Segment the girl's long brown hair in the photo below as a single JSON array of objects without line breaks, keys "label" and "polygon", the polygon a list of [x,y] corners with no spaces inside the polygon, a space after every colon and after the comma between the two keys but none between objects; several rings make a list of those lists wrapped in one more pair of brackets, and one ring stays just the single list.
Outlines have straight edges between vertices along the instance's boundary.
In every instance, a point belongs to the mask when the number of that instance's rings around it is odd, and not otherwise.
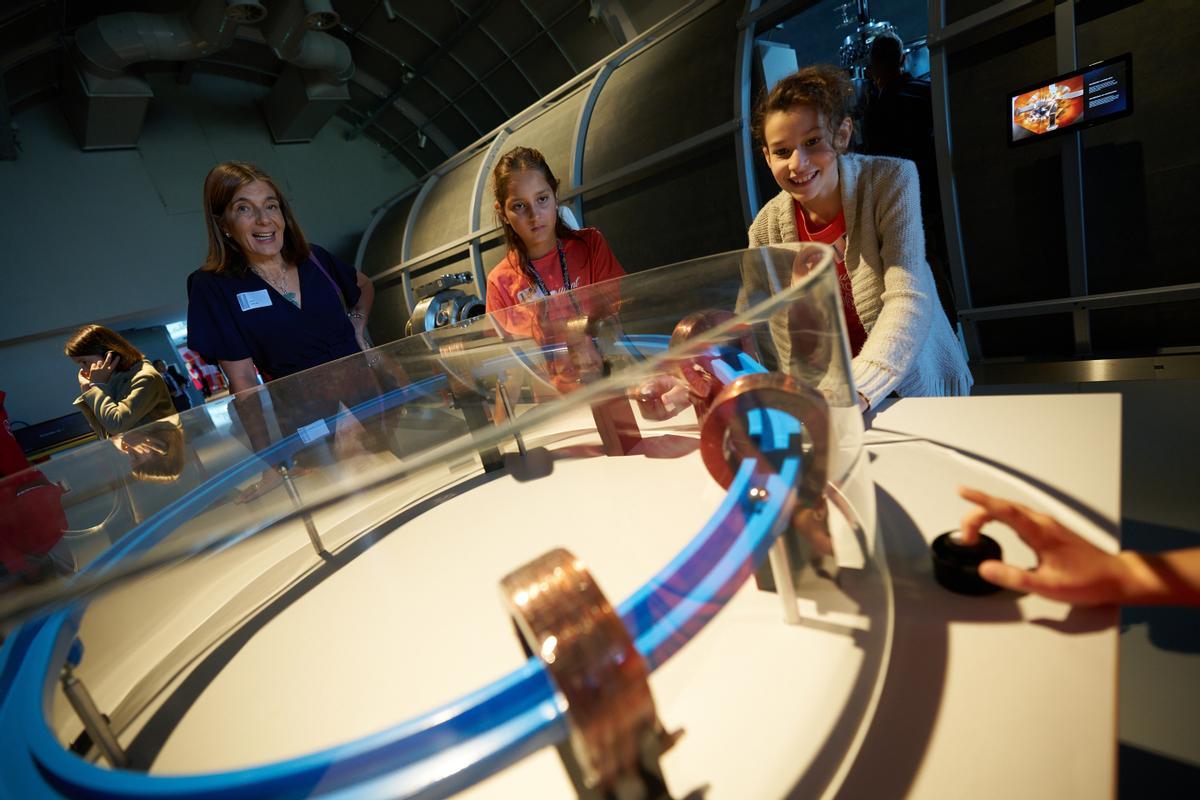
[{"label": "girl's long brown hair", "polygon": [[[557,196],[559,184],[541,152],[533,148],[525,147],[516,147],[503,154],[497,161],[492,173],[495,201],[502,210],[507,199],[510,180],[514,173],[525,170],[535,170],[540,172],[554,193],[557,207]],[[525,245],[510,224],[506,222],[502,213],[497,212],[497,220],[503,228],[508,248],[526,255]],[[555,233],[559,239],[576,236],[575,232],[565,224],[561,216],[556,213]]]},{"label": "girl's long brown hair", "polygon": [[68,339],[64,347],[64,353],[70,358],[94,356],[102,360],[109,350],[115,353],[121,358],[116,371],[123,372],[135,367],[144,357],[141,352],[117,332],[100,325],[90,324],[82,327]]},{"label": "girl's long brown hair", "polygon": [[228,272],[241,277],[249,272],[247,259],[235,241],[224,236],[220,224],[227,208],[240,188],[255,181],[262,181],[270,185],[279,203],[285,222],[281,255],[289,264],[298,264],[309,257],[310,249],[309,244],[285,197],[271,177],[257,166],[248,163],[231,161],[218,164],[208,174],[204,183],[203,196],[208,242],[208,254],[201,269],[218,273]]}]

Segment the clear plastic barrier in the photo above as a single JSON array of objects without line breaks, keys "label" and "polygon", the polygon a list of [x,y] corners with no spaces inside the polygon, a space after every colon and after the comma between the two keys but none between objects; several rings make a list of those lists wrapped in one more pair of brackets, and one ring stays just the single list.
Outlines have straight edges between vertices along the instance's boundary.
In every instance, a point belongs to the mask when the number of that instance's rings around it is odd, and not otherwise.
[{"label": "clear plastic barrier", "polygon": [[[558,546],[587,563],[645,663],[662,720],[689,732],[662,757],[667,781],[680,796],[705,784],[724,797],[822,793],[834,785],[872,709],[890,638],[891,592],[875,536],[873,489],[867,477],[837,278],[827,247],[744,250],[642,272],[391,343],[79,449],[0,484],[0,536],[5,572],[0,589],[0,619],[8,634],[0,670],[0,712],[23,727],[35,765],[20,774],[53,775],[56,792],[154,796],[184,791],[318,794],[349,789],[392,795],[504,792],[508,781],[540,796],[560,796],[569,784],[543,745],[564,741],[579,722],[546,677],[554,657],[527,660],[496,590],[503,577]],[[762,770],[751,775],[719,754],[732,726],[766,733]],[[71,679],[86,687],[125,762],[120,771],[66,690]],[[36,679],[41,700],[18,699]]]}]

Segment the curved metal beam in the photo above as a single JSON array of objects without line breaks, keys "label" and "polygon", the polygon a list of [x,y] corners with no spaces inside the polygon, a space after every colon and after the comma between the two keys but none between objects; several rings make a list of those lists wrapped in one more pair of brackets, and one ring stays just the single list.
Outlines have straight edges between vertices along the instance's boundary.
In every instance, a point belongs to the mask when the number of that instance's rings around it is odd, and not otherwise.
[{"label": "curved metal beam", "polygon": [[[389,104],[393,104],[402,99],[403,85],[387,93],[377,106],[364,114],[364,121],[357,127],[347,133],[346,140],[353,140],[385,110]],[[380,43],[363,34],[355,34],[355,38],[389,57],[410,69],[414,69],[411,64]],[[428,85],[447,102],[451,102],[451,98],[436,84],[426,79]],[[460,111],[468,124],[477,131],[482,132],[480,125],[464,113]]]},{"label": "curved metal beam", "polygon": [[[500,52],[504,56],[506,60],[511,61],[512,56],[502,42],[495,37],[481,22],[478,28]],[[519,63],[511,62],[518,72],[528,85],[530,89],[536,95],[540,94],[539,90],[523,67]],[[461,11],[461,7],[457,0],[452,0],[452,3],[455,8]]]},{"label": "curved metal beam", "polygon": [[[583,164],[587,130],[590,124],[590,119],[602,88],[615,69],[617,64],[613,61],[609,61],[602,67],[589,87],[588,92],[582,103],[572,131],[569,171],[572,189],[583,186]],[[575,195],[572,205],[575,216],[581,227],[585,225],[583,213],[582,193]]]},{"label": "curved metal beam", "polygon": [[734,78],[734,118],[741,123],[735,135],[738,185],[745,227],[749,227],[758,211],[758,188],[753,164],[754,150],[751,135],[751,61],[754,48],[754,34],[758,21],[752,16],[762,0],[747,0],[742,18],[747,24],[739,25]]},{"label": "curved metal beam", "polygon": [[[511,116],[511,112],[501,103],[499,99],[479,78],[469,66],[450,49],[444,49],[445,54],[457,64],[476,84],[482,88],[506,116]],[[401,12],[397,12],[397,18],[411,27],[435,45],[440,46],[440,42],[431,34]],[[443,97],[449,99],[447,95],[429,78],[427,69],[418,69],[417,76],[435,88]],[[435,58],[441,51],[437,51],[423,62],[422,66]],[[477,23],[476,28],[482,27]]]},{"label": "curved metal beam", "polygon": [[[444,53],[449,53],[451,49],[464,35],[478,26],[480,20],[494,9],[500,0],[487,0],[482,6],[474,11],[468,19],[442,40],[435,39],[405,18],[404,22],[437,44],[437,49],[416,66],[410,80],[425,76],[431,63]],[[389,104],[399,97],[404,88],[403,84],[390,94],[385,102],[368,113],[363,125],[348,134],[348,138],[352,138],[375,119]],[[427,83],[445,97],[444,93],[433,82],[426,79]],[[482,130],[479,126],[472,123],[476,130]],[[466,93],[460,93],[459,97]]]},{"label": "curved metal beam", "polygon": [[[393,107],[410,121],[415,127],[424,129],[427,136],[442,152],[448,155],[455,153],[458,149],[451,139],[435,125],[414,105],[404,98],[398,98],[393,102]],[[387,86],[377,78],[359,69],[352,81],[372,94],[382,99],[388,96]],[[392,137],[398,144],[400,139]]]},{"label": "curved metal beam", "polygon": [[481,242],[482,237],[478,236],[481,219],[480,211],[491,165],[502,144],[506,141],[511,133],[510,128],[503,128],[497,135],[482,158],[472,191],[472,199],[468,216],[468,230],[472,237],[469,246],[469,250],[476,287],[480,298],[486,301],[486,276],[485,267],[482,261]]},{"label": "curved metal beam", "polygon": [[[539,33],[531,38],[517,49],[505,60],[500,62],[491,69],[480,78],[481,82],[493,74],[508,63],[514,60],[516,56],[537,42],[542,34]],[[453,109],[457,110],[457,102],[475,88],[471,87],[458,95],[445,106],[433,114],[430,118],[435,119],[447,110]],[[572,9],[569,9],[554,20],[553,25],[570,13]]]},{"label": "curved metal beam", "polygon": [[[531,8],[526,0],[520,0],[521,5],[524,9],[538,24],[567,63],[573,73],[578,73],[580,70],[549,27],[545,24],[535,11]],[[577,3],[570,7],[573,9],[582,3]],[[555,20],[555,24],[564,17],[561,16]]]},{"label": "curved metal beam", "polygon": [[[430,192],[441,176],[435,172],[429,176],[421,187],[406,220],[402,240],[401,255],[402,263],[410,259],[412,247],[412,235],[419,212]],[[407,307],[407,311],[410,316],[415,305],[410,270],[402,270],[402,284],[404,297]]]},{"label": "curved metal beam", "polygon": [[379,223],[393,207],[411,195],[418,190],[418,185],[414,184],[407,189],[397,194],[375,209],[370,223],[361,236],[355,253],[354,267],[356,271],[363,272],[363,263],[368,242]]}]

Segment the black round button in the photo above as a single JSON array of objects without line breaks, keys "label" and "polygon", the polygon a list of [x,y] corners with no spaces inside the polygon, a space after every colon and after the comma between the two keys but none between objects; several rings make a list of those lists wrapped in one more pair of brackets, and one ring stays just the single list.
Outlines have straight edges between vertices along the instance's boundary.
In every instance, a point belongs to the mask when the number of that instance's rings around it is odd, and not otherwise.
[{"label": "black round button", "polygon": [[997,592],[1002,588],[981,578],[978,573],[978,565],[986,560],[1001,559],[1002,552],[999,544],[989,536],[980,533],[977,543],[970,545],[959,544],[953,536],[958,532],[949,532],[939,536],[932,542],[931,549],[935,579],[943,587],[957,593],[969,595],[981,595]]}]

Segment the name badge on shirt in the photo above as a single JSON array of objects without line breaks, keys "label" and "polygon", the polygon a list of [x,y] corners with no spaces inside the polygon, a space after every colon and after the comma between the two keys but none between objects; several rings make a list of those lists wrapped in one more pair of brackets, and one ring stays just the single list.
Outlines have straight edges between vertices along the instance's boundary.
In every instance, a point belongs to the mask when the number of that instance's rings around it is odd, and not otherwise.
[{"label": "name badge on shirt", "polygon": [[518,303],[526,303],[530,301],[544,296],[537,287],[531,287],[517,292],[517,299]]},{"label": "name badge on shirt", "polygon": [[266,289],[254,291],[244,292],[237,294],[237,300],[242,311],[248,311],[257,308],[272,306],[272,301]]}]

